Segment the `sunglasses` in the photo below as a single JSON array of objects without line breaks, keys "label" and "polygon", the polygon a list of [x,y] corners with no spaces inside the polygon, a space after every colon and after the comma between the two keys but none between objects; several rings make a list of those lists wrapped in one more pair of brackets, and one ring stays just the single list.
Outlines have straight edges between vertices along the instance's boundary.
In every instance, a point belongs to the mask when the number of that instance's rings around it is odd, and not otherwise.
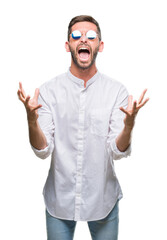
[{"label": "sunglasses", "polygon": [[[89,30],[86,34],[86,38],[90,40],[92,40],[96,39],[97,35],[97,33],[95,31],[91,30]],[[79,30],[74,30],[76,31],[73,31],[71,35],[74,40],[77,40],[81,38],[82,34]]]}]

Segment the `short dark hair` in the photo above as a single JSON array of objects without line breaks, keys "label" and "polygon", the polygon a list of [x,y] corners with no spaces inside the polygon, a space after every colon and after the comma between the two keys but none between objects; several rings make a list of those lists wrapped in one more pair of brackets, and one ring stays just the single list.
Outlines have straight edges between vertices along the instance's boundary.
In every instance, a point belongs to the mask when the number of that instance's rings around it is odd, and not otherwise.
[{"label": "short dark hair", "polygon": [[97,26],[97,31],[99,32],[97,32],[99,37],[99,41],[101,41],[101,32],[99,24],[92,16],[86,15],[81,15],[77,16],[71,19],[71,20],[68,27],[68,35],[67,37],[69,42],[71,31],[71,29],[74,24],[78,22],[84,22],[84,21],[93,23],[94,24]]}]

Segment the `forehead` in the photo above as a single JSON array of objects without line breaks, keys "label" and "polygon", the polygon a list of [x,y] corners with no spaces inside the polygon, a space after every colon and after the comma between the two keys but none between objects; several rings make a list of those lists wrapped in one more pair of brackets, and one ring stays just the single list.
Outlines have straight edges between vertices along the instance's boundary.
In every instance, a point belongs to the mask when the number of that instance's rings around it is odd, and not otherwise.
[{"label": "forehead", "polygon": [[72,27],[72,31],[76,30],[80,30],[81,31],[86,32],[90,30],[98,31],[97,30],[97,28],[95,24],[91,22],[89,22],[83,21],[85,22],[79,22],[75,23]]}]

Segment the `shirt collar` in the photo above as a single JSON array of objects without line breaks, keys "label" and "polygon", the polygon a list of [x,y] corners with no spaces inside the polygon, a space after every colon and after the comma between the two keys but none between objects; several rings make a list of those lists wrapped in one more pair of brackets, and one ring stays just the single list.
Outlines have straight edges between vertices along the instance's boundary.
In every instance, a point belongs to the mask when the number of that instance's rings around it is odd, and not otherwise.
[{"label": "shirt collar", "polygon": [[[84,88],[84,80],[76,77],[71,73],[70,68],[69,68],[67,72],[67,74],[68,78],[74,82],[79,85],[79,86]],[[87,81],[86,86],[86,88],[98,79],[100,75],[99,71],[98,70],[93,77]]]}]

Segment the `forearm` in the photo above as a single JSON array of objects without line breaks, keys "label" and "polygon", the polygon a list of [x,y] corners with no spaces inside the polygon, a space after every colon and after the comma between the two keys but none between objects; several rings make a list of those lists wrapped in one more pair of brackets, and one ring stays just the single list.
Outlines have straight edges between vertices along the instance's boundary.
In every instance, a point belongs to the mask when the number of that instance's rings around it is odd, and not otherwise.
[{"label": "forearm", "polygon": [[38,121],[37,121],[33,123],[28,123],[29,133],[29,138],[31,145],[35,148],[39,150],[43,149],[47,147],[47,143],[46,138],[39,125]]},{"label": "forearm", "polygon": [[124,128],[121,133],[120,133],[116,139],[116,144],[118,149],[122,152],[126,151],[130,144],[131,143],[132,129],[131,129],[124,127]]}]

